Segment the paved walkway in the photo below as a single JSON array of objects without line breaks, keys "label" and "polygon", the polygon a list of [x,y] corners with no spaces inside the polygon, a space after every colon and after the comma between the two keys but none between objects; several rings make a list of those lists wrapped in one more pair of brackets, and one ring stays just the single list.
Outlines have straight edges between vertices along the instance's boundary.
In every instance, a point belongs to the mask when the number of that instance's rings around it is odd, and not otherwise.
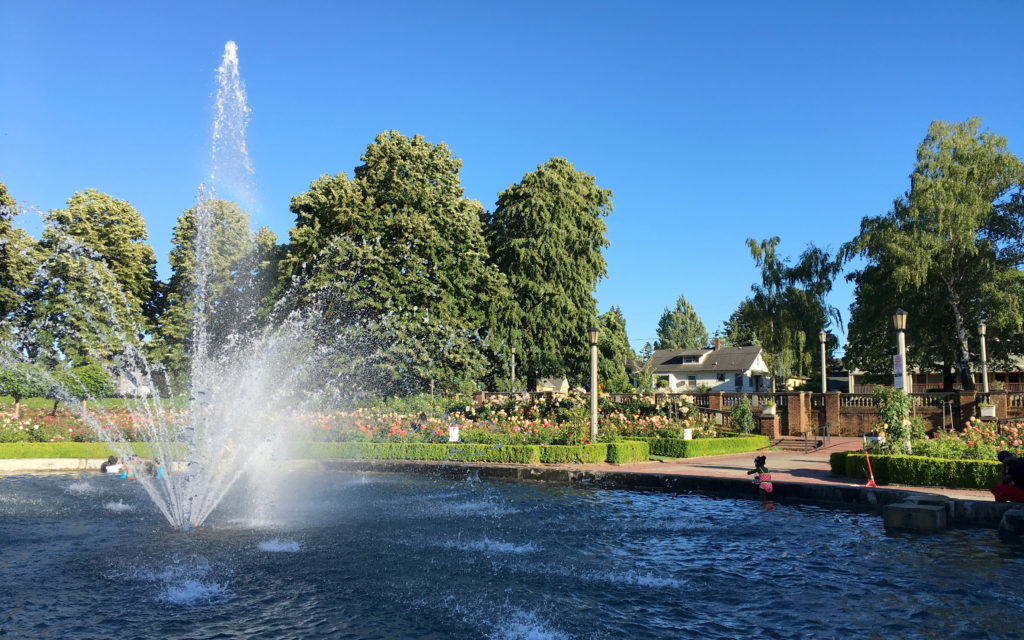
[{"label": "paved walkway", "polygon": [[[581,465],[582,468],[623,472],[639,472],[704,477],[748,478],[746,471],[754,468],[753,459],[756,455],[764,455],[774,483],[794,482],[816,484],[865,486],[865,481],[832,475],[829,457],[834,451],[861,450],[862,438],[832,438],[830,444],[812,452],[767,451],[648,462],[620,465]],[[880,490],[891,489],[911,490],[924,493],[934,493],[965,500],[995,501],[988,490],[904,486],[891,484],[881,486]]]}]

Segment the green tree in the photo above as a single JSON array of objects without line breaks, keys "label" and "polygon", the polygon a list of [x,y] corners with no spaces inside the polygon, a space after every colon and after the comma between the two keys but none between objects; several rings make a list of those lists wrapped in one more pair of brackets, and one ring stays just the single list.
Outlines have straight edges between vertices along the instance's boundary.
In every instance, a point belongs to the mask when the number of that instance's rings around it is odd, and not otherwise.
[{"label": "green tree", "polygon": [[691,304],[687,301],[684,296],[680,295],[675,307],[671,310],[666,308],[658,323],[656,349],[699,349],[708,346],[708,334],[705,326]]},{"label": "green tree", "polygon": [[440,391],[465,390],[486,373],[488,364],[483,328],[488,325],[488,313],[500,303],[501,276],[486,263],[487,252],[481,227],[482,205],[464,197],[459,177],[461,163],[444,144],[432,144],[419,135],[409,138],[393,131],[380,134],[366,149],[351,181],[346,175],[324,176],[311,184],[308,191],[292,198],[291,210],[296,216],[288,252],[281,262],[282,286],[291,286],[295,278],[301,283],[303,304],[318,304],[325,318],[345,337],[346,347],[334,354],[336,372],[363,388],[385,394],[422,392],[434,381]]},{"label": "green tree", "polygon": [[607,246],[605,217],[612,211],[611,191],[599,188],[594,177],[576,169],[565,158],[553,158],[498,195],[495,211],[487,218],[486,235],[492,262],[507,277],[511,295],[498,312],[493,331],[506,343],[516,345],[519,360],[531,386],[542,376],[586,372],[587,330],[594,322],[597,314],[594,293],[598,280],[606,275],[606,263],[601,250]]},{"label": "green tree", "polygon": [[837,310],[827,304],[826,297],[840,268],[840,261],[810,244],[794,266],[777,256],[776,249],[780,238],[774,237],[758,242],[751,237],[746,240],[755,262],[762,272],[762,282],[752,286],[753,295],[742,302],[727,325],[738,339],[747,331],[745,338],[754,340],[765,347],[765,358],[773,373],[773,383],[793,374],[803,375],[811,371],[818,346],[817,335],[831,321],[839,324],[841,319]]},{"label": "green tree", "polygon": [[4,362],[4,366],[0,368],[0,394],[12,396],[14,403],[12,418],[16,420],[20,419],[20,404],[23,399],[43,396],[46,389],[40,378],[39,373],[35,366],[25,362]]},{"label": "green tree", "polygon": [[625,320],[619,307],[613,306],[605,313],[598,316],[598,326],[600,333],[598,343],[598,368],[599,384],[605,393],[627,393],[632,387],[626,367],[628,360],[635,358],[630,346],[626,330]]},{"label": "green tree", "polygon": [[[166,290],[166,309],[159,318],[159,339],[154,358],[165,365],[174,389],[180,393],[187,387],[196,330],[200,328],[206,341],[214,347],[227,343],[227,336],[244,327],[251,328],[262,297],[267,294],[266,279],[274,267],[261,259],[276,239],[269,230],[263,229],[254,237],[249,232],[249,217],[236,203],[214,199],[203,201],[181,214],[173,230],[173,247],[168,258],[172,271]],[[197,318],[200,288],[204,305],[201,318]],[[200,245],[197,239],[201,236],[206,240]],[[201,235],[200,225],[206,225]]]},{"label": "green tree", "polygon": [[53,210],[49,213],[50,231],[57,230],[76,239],[99,254],[101,260],[112,273],[124,294],[127,304],[151,324],[157,312],[155,302],[159,288],[157,284],[155,255],[151,246],[145,242],[148,238],[144,218],[129,203],[88,188],[84,193],[75,193],[67,202],[67,208]]},{"label": "green tree", "polygon": [[17,311],[23,306],[31,284],[33,273],[40,259],[38,246],[34,239],[22,230],[13,226],[12,222],[17,212],[17,203],[9,193],[5,185],[0,181],[0,323],[9,320],[9,315]]},{"label": "green tree", "polygon": [[[1024,218],[1019,204],[1024,172],[1021,160],[1006,150],[1006,138],[981,130],[979,117],[958,123],[933,122],[918,150],[910,190],[887,215],[863,220],[860,234],[844,248],[847,254],[866,257],[870,267],[877,264],[899,294],[908,296],[907,309],[929,334],[920,344],[928,358],[952,362],[964,389],[974,389],[968,336],[983,316],[992,328],[990,345],[1011,344],[1022,329],[1024,279],[1018,268],[1024,257]],[[865,296],[857,299],[858,308],[867,308],[876,303]],[[909,354],[919,348],[912,342]],[[891,306],[892,297],[881,301]]]},{"label": "green tree", "polygon": [[[152,253],[148,246],[138,247],[145,234],[137,230],[142,218],[128,204],[91,191],[71,198],[68,209],[49,212],[39,246],[40,264],[27,291],[25,303],[12,325],[16,352],[45,367],[76,366],[92,363],[108,366],[132,366],[148,328],[142,312],[151,301],[155,280],[146,285],[144,274],[152,275],[151,264],[128,266],[133,257],[144,263]],[[115,269],[120,269],[132,288],[119,281]]]}]

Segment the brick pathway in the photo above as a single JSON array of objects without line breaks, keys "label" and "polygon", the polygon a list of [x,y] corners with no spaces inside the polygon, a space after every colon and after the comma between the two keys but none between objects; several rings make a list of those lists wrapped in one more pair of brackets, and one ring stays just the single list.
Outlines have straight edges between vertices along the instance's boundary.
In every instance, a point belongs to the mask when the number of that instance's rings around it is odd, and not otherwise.
[{"label": "brick pathway", "polygon": [[[625,472],[640,472],[705,477],[747,478],[746,471],[753,468],[753,458],[757,455],[766,455],[766,463],[772,474],[773,483],[793,482],[819,484],[864,486],[866,481],[831,475],[829,457],[833,452],[860,449],[862,445],[861,438],[832,438],[830,444],[809,453],[783,451],[754,452],[619,465],[581,465],[576,468]],[[992,494],[987,490],[965,489],[954,489],[938,487],[917,487],[897,485],[884,485],[879,489],[910,489],[918,492],[939,494],[959,499],[993,501]]]}]

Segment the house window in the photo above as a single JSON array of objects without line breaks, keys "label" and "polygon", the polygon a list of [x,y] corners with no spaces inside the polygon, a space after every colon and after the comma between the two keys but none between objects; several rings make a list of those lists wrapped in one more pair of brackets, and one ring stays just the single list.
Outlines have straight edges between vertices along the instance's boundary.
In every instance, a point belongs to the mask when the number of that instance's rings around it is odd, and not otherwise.
[{"label": "house window", "polygon": [[734,384],[736,389],[739,390],[743,388],[743,374],[734,374]]},{"label": "house window", "polygon": [[720,373],[718,374],[717,375],[717,380],[720,382],[724,382],[726,378],[725,379],[725,374],[721,373]]},{"label": "house window", "polygon": [[697,384],[697,379],[695,375],[690,375],[687,382],[688,386],[696,388]]}]

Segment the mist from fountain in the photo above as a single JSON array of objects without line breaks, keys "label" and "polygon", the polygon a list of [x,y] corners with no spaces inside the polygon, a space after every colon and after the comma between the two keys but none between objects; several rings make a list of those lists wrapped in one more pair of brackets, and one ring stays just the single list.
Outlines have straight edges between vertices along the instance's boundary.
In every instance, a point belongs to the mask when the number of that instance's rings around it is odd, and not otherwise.
[{"label": "mist from fountain", "polygon": [[[244,138],[250,112],[238,69],[237,45],[228,41],[217,75],[218,84],[212,140],[212,168],[208,184],[200,184],[197,197],[191,332],[189,398],[184,410],[155,394],[129,398],[135,434],[131,443],[109,427],[110,417],[100,408],[81,412],[94,434],[125,460],[133,460],[139,442],[150,467],[162,466],[162,478],[143,472],[143,464],[135,464],[136,477],[165,518],[175,527],[187,529],[201,525],[240,478],[249,473],[262,476],[274,468],[291,435],[302,428],[302,416],[318,402],[317,394],[307,389],[311,380],[326,381],[313,370],[326,360],[332,341],[309,311],[283,314],[269,327],[257,322],[258,299],[228,306],[213,298],[215,275],[215,191],[222,187],[251,195],[252,168]],[[112,277],[91,248],[51,227],[55,249],[37,271],[37,280],[60,284],[54,265],[59,258],[83,267],[66,276],[85,279],[84,287],[67,288],[70,295],[83,290],[102,297],[103,317],[87,316],[83,331],[93,331],[115,356],[109,368],[112,375],[134,378],[142,389],[156,390],[162,369],[147,362],[142,345],[131,337],[140,328],[125,322],[125,298],[110,299],[103,283]],[[28,359],[23,334],[12,328],[3,337],[6,348],[0,358],[5,366]],[[33,372],[54,395],[73,407],[83,396],[38,367]],[[230,326],[229,333],[211,331],[215,318],[219,327]]]}]

